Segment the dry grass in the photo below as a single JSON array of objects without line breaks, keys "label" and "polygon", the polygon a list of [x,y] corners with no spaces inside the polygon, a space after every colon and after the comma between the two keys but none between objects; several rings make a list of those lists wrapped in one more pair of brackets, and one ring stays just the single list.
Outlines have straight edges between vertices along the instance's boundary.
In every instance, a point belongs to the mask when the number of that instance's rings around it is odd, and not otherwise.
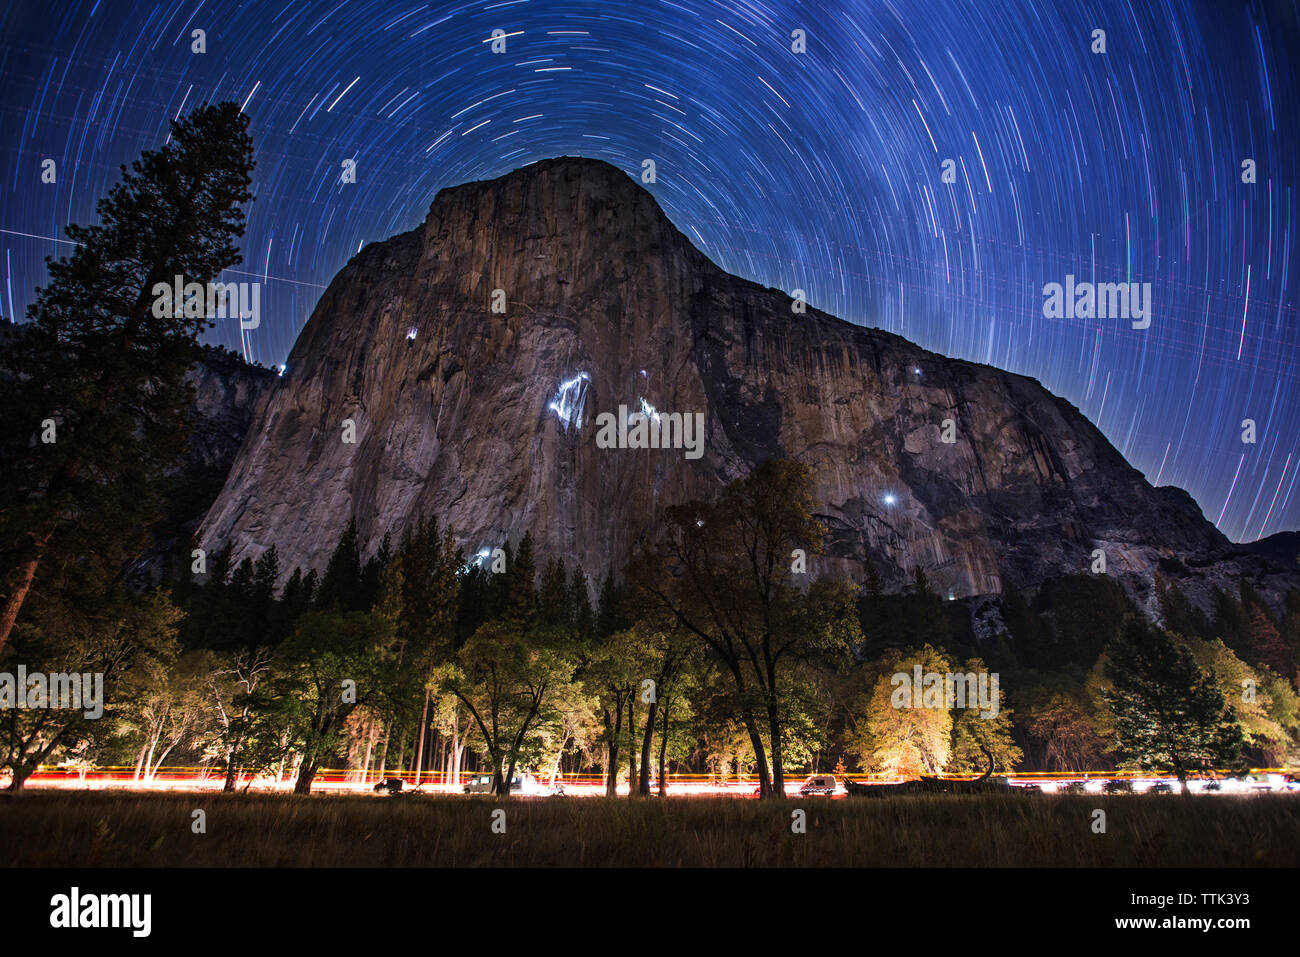
[{"label": "dry grass", "polygon": [[[501,866],[760,866],[879,867],[898,866],[1279,867],[1300,865],[1300,802],[1293,796],[918,796],[861,800],[795,799],[782,804],[727,798],[624,799],[350,795],[301,798],[283,795],[69,793],[37,790],[0,799],[0,866],[496,867]],[[807,811],[807,834],[791,834],[791,812],[797,807]],[[1093,808],[1107,811],[1107,834],[1091,832]],[[192,810],[206,810],[207,834],[191,833]],[[492,811],[506,810],[506,834],[491,831]]]}]

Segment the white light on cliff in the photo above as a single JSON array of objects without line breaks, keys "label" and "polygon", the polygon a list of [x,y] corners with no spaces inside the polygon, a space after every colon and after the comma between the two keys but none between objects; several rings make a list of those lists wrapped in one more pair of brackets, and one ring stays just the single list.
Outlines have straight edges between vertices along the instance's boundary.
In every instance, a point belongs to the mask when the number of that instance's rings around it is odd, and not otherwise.
[{"label": "white light on cliff", "polygon": [[417,336],[417,330],[414,326],[408,329],[406,336],[407,340],[414,340]]},{"label": "white light on cliff", "polygon": [[560,382],[554,397],[547,407],[561,419],[566,430],[571,425],[577,428],[581,428],[586,395],[590,380],[589,374],[580,371],[576,376]]},{"label": "white light on cliff", "polygon": [[886,493],[883,498],[883,501],[886,506],[892,506],[897,504],[897,497],[892,493]]}]

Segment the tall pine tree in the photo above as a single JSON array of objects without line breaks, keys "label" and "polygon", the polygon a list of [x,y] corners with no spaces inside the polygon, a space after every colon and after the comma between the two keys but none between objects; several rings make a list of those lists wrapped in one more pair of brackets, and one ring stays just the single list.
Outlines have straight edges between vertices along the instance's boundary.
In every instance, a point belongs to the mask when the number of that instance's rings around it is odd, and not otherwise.
[{"label": "tall pine tree", "polygon": [[194,393],[184,378],[198,355],[197,338],[212,322],[198,310],[154,310],[158,287],[176,280],[206,282],[242,260],[236,244],[243,231],[253,162],[247,118],[234,103],[202,106],[172,125],[166,145],[143,154],[97,206],[100,225],[67,227],[66,234],[78,246],[72,255],[49,263],[50,283],[40,290],[12,344],[0,354],[0,405],[6,412],[0,425],[0,482],[6,490],[6,506],[0,514],[0,645],[3,649],[44,562],[71,559],[99,562],[110,575],[143,546],[160,510],[154,488],[167,468],[181,458],[187,438],[186,411]]}]

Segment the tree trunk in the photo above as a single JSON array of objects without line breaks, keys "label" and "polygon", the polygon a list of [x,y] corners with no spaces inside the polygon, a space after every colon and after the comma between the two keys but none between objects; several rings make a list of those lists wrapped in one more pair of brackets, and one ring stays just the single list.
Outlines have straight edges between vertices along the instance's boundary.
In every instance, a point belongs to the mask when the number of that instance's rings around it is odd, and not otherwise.
[{"label": "tree trunk", "polygon": [[[742,708],[742,719],[748,734],[754,752],[756,767],[759,777],[760,797],[768,797],[773,795],[772,784],[768,769],[766,750],[751,707],[746,702]],[[728,662],[740,699],[745,702],[746,692],[746,684],[739,663],[733,659]],[[737,773],[739,777],[741,771],[739,759],[737,759]]]},{"label": "tree trunk", "polygon": [[[641,796],[650,796],[650,774],[651,752],[658,706],[656,701],[649,702],[646,722],[641,749],[641,776],[639,784],[639,792]],[[660,780],[662,785],[662,767],[660,773]]]},{"label": "tree trunk", "polygon": [[663,709],[663,729],[661,734],[658,761],[658,792],[661,797],[666,796],[666,754],[669,732],[669,702],[665,698]]},{"label": "tree trunk", "polygon": [[784,784],[783,753],[781,737],[778,707],[774,701],[770,701],[767,709],[769,722],[771,747],[772,796],[783,800],[786,796]]},{"label": "tree trunk", "polygon": [[227,766],[223,790],[225,792],[234,792],[237,783],[238,773],[238,769],[235,758],[239,747],[242,742],[237,739],[228,750],[227,757]]},{"label": "tree trunk", "polygon": [[427,722],[430,699],[430,692],[426,686],[423,708],[417,732],[417,739],[413,785],[419,785],[421,778]]},{"label": "tree trunk", "polygon": [[309,760],[304,758],[300,766],[297,778],[294,787],[294,794],[310,795],[313,780],[318,770],[318,764],[314,758]]},{"label": "tree trunk", "polygon": [[44,549],[51,537],[48,533],[42,540],[34,543],[31,555],[19,568],[17,576],[18,582],[10,593],[0,614],[0,653],[4,650],[21,608],[29,592]]},{"label": "tree trunk", "polygon": [[[768,768],[764,744],[761,736],[756,729],[756,723],[751,709],[747,706],[743,709],[742,717],[747,729],[754,752],[760,787],[760,797],[768,797],[772,795],[772,784]],[[737,763],[737,775],[741,773],[739,757]]]},{"label": "tree trunk", "polygon": [[635,695],[629,695],[628,699],[629,771],[629,797],[636,797],[639,791],[638,767],[636,749]]},{"label": "tree trunk", "polygon": [[366,747],[362,764],[361,784],[364,786],[369,783],[369,776],[370,764],[376,733],[374,721],[372,718],[368,723],[366,741]]},{"label": "tree trunk", "polygon": [[610,797],[616,796],[619,752],[619,739],[621,735],[622,719],[622,711],[621,702],[617,702],[615,710],[615,720],[611,729],[610,714],[606,708],[603,715],[607,736],[606,795]]},{"label": "tree trunk", "polygon": [[462,755],[464,750],[459,733],[459,701],[453,705],[451,747],[452,773],[450,781],[453,787],[460,786],[460,770]]}]

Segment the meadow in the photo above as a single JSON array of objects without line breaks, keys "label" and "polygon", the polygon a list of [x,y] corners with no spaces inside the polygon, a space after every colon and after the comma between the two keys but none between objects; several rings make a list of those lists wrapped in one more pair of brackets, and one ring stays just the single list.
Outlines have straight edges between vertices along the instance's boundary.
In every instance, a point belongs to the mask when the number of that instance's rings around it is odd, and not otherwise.
[{"label": "meadow", "polygon": [[[77,792],[36,789],[0,797],[0,865],[12,867],[225,867],[525,867],[548,866],[681,867],[1293,867],[1300,864],[1300,802],[1292,795],[1223,796],[1131,795],[941,795],[856,799],[796,798],[780,804],[732,798],[514,798],[438,795],[327,795]],[[1095,809],[1105,810],[1105,833],[1094,833]],[[794,833],[795,810],[805,811],[805,833]]]}]

